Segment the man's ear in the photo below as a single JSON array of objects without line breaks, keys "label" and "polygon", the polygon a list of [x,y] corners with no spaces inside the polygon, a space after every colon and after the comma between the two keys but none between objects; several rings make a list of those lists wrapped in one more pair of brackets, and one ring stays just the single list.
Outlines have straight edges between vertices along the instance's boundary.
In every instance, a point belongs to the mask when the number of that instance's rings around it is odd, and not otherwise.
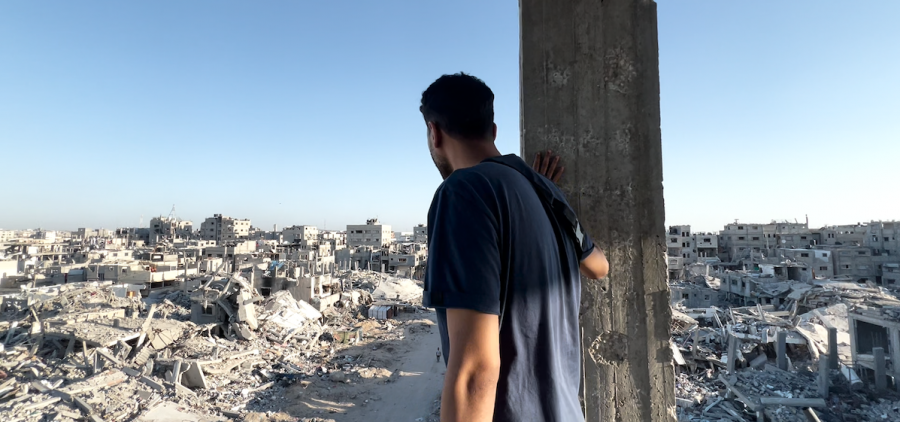
[{"label": "man's ear", "polygon": [[432,146],[436,149],[443,147],[443,134],[439,127],[433,122],[427,122],[429,134],[432,138]]},{"label": "man's ear", "polygon": [[497,126],[495,122],[493,125],[492,123],[492,140],[496,140],[497,134]]}]

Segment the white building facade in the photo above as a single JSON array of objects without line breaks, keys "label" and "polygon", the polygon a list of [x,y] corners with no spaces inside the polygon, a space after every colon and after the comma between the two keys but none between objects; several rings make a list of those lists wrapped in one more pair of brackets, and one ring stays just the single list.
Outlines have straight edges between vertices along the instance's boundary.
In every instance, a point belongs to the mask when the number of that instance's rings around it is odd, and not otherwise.
[{"label": "white building facade", "polygon": [[393,233],[390,225],[381,224],[377,219],[369,219],[365,225],[347,225],[347,243],[348,247],[353,248],[363,246],[370,246],[378,248],[390,245],[393,240]]}]

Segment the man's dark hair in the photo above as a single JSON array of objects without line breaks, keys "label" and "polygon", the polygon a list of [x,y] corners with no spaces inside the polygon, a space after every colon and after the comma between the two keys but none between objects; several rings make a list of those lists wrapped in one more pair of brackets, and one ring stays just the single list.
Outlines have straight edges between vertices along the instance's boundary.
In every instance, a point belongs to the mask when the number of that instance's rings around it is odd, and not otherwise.
[{"label": "man's dark hair", "polygon": [[494,95],[490,88],[479,78],[461,72],[453,75],[443,75],[434,82],[423,92],[420,109],[426,122],[431,122],[449,135],[464,140],[479,140],[491,137],[494,120],[493,103]]}]

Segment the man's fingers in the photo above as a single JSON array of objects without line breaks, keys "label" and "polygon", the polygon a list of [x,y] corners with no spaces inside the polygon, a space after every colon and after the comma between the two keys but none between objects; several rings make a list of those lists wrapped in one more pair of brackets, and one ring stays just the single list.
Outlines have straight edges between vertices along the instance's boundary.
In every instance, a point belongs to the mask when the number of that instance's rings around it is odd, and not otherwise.
[{"label": "man's fingers", "polygon": [[549,178],[553,176],[559,162],[560,158],[561,157],[557,156],[552,159],[552,160],[549,166],[548,172],[546,174]]},{"label": "man's fingers", "polygon": [[559,166],[560,160],[560,156],[553,156],[552,151],[548,149],[545,153],[540,152],[536,153],[532,164],[532,168],[539,173],[543,175],[555,183],[560,179],[564,171],[564,167]]},{"label": "man's fingers", "polygon": [[557,183],[560,179],[565,169],[565,167],[559,167],[558,169],[551,179],[554,183]]},{"label": "man's fingers", "polygon": [[547,150],[547,154],[546,155],[542,161],[541,166],[541,168],[539,172],[544,175],[548,175],[547,171],[549,163],[549,159],[552,155],[550,150]]}]

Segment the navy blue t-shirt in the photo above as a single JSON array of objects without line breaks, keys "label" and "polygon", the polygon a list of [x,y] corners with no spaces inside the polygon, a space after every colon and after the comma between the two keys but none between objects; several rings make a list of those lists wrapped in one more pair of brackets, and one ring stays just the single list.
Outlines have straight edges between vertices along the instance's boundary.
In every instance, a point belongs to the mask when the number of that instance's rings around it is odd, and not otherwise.
[{"label": "navy blue t-shirt", "polygon": [[[428,258],[426,270],[424,304],[436,308],[445,362],[453,351],[449,343],[446,320],[446,308],[461,308],[501,316],[501,303],[505,301],[500,333],[500,352],[501,364],[493,422],[524,421],[571,422],[582,421],[583,417],[578,397],[581,374],[579,316],[581,286],[579,264],[594,248],[590,238],[581,256],[576,255],[575,243],[567,236],[561,237],[566,253],[562,256],[555,226],[557,222],[549,217],[531,183],[515,169],[494,162],[483,162],[475,166],[455,171],[438,188],[428,214]],[[540,180],[550,186],[558,200],[565,201],[564,195],[553,183],[541,176]],[[514,155],[506,155],[501,160],[522,160]]]}]

